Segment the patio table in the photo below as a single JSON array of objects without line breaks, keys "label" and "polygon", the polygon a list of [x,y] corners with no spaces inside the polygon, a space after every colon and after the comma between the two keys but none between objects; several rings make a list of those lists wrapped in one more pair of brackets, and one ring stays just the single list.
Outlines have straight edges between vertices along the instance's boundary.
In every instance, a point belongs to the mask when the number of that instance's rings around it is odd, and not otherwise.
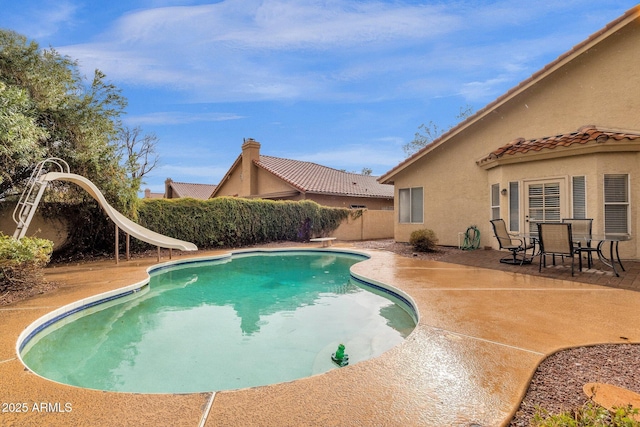
[{"label": "patio table", "polygon": [[[575,242],[579,243],[593,241],[597,241],[596,251],[600,261],[612,269],[616,276],[620,276],[615,265],[619,265],[623,272],[625,270],[620,258],[618,246],[620,241],[627,241],[631,240],[631,236],[627,234],[593,234],[591,235],[573,235],[572,237]],[[607,257],[603,252],[603,246],[607,243],[609,243],[609,253]]]},{"label": "patio table", "polygon": [[[618,265],[622,271],[625,271],[619,255],[619,242],[632,240],[631,236],[627,234],[593,234],[589,235],[579,234],[572,234],[572,241],[581,245],[590,242],[598,242],[595,249],[599,260],[605,265],[611,268],[617,277],[620,275],[616,266]],[[539,246],[538,233],[519,233],[518,236],[531,240],[533,244]],[[606,243],[609,243],[608,257],[602,250]],[[534,258],[537,254],[534,251]]]}]

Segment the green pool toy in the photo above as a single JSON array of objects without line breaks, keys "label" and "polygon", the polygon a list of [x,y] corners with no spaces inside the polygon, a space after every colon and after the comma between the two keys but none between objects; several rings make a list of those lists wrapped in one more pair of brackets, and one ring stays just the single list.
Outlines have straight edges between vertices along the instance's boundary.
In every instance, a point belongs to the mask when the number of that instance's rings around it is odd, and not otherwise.
[{"label": "green pool toy", "polygon": [[339,344],[339,345],[335,353],[333,353],[331,357],[333,362],[340,367],[342,367],[348,365],[349,361],[349,357],[348,355],[344,353],[345,347],[343,344]]}]

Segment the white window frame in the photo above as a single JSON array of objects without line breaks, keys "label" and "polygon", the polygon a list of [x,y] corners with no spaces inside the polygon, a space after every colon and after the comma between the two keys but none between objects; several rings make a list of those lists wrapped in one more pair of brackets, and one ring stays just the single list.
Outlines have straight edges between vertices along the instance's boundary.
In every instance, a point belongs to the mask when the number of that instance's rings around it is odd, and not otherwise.
[{"label": "white window frame", "polygon": [[508,199],[509,207],[509,230],[513,232],[520,232],[520,181],[512,181],[508,183],[509,187],[509,201]]},{"label": "white window frame", "polygon": [[[424,221],[424,192],[423,187],[410,187],[408,188],[403,188],[399,189],[398,198],[398,210],[399,214],[398,219],[399,223],[404,224],[422,224]],[[420,194],[420,203],[416,203],[416,199]],[[402,205],[406,203],[406,207]]]},{"label": "white window frame", "polygon": [[[608,234],[630,234],[630,178],[629,174],[604,174],[603,179],[603,188],[604,231]],[[611,215],[607,215],[608,207],[612,208],[619,207],[624,207],[625,224],[616,224],[616,219],[612,219]],[[612,178],[615,177],[624,179],[624,192],[619,191],[616,193],[613,188],[608,191],[607,182],[607,178]]]},{"label": "white window frame", "polygon": [[571,176],[571,188],[572,192],[571,199],[572,203],[571,210],[572,214],[572,218],[577,218],[584,219],[588,218],[587,212],[587,202],[586,198],[587,192],[587,183],[586,176],[583,175],[579,176]]},{"label": "white window frame", "polygon": [[491,220],[499,219],[501,218],[500,213],[500,184],[491,184],[490,194],[491,216]]}]

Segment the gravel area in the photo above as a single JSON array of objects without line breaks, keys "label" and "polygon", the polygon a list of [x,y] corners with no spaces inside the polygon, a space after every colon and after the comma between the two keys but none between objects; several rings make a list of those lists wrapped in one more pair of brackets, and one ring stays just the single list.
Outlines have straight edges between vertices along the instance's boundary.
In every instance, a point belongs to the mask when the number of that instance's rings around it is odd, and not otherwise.
[{"label": "gravel area", "polygon": [[[531,382],[518,410],[508,426],[513,427],[529,427],[536,411],[540,409],[550,414],[556,414],[583,406],[589,400],[582,388],[584,384],[595,382],[610,384],[640,393],[640,345],[630,344],[617,344],[573,348],[557,352],[543,360],[533,375]],[[402,256],[432,260],[442,260],[450,253],[459,250],[455,248],[440,247],[437,253],[416,253],[410,245],[403,243],[397,243],[392,240],[381,240],[379,241],[359,242],[354,245],[361,248],[387,250]]]},{"label": "gravel area", "polygon": [[640,394],[640,345],[630,344],[615,344],[573,348],[561,351],[550,356],[541,363],[534,374],[525,397],[510,424],[513,427],[530,426],[530,421],[538,408],[542,408],[553,415],[564,411],[579,408],[589,400],[583,390],[583,384],[595,382],[611,384]]}]

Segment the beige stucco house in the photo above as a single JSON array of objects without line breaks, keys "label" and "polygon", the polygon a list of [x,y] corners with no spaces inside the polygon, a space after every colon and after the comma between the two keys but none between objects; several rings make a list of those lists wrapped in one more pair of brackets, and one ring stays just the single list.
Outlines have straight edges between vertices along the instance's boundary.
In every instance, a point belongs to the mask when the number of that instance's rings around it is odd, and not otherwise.
[{"label": "beige stucco house", "polygon": [[458,245],[458,234],[474,224],[481,230],[481,245],[498,248],[489,221],[494,218],[504,218],[511,232],[528,232],[533,220],[556,221],[571,217],[593,218],[593,233],[609,233],[630,234],[632,240],[620,243],[620,255],[624,258],[640,259],[640,213],[638,207],[640,196],[640,7],[635,7],[500,97],[382,176],[380,182],[395,185],[395,240],[406,242],[414,229],[429,228],[435,231],[442,245]]},{"label": "beige stucco house", "polygon": [[242,146],[242,152],[219,183],[211,197],[229,196],[278,200],[312,200],[324,206],[352,208],[365,208],[369,210],[393,210],[393,186],[379,183],[374,176],[349,173],[310,162],[260,155],[260,143],[252,139],[246,139]]}]

